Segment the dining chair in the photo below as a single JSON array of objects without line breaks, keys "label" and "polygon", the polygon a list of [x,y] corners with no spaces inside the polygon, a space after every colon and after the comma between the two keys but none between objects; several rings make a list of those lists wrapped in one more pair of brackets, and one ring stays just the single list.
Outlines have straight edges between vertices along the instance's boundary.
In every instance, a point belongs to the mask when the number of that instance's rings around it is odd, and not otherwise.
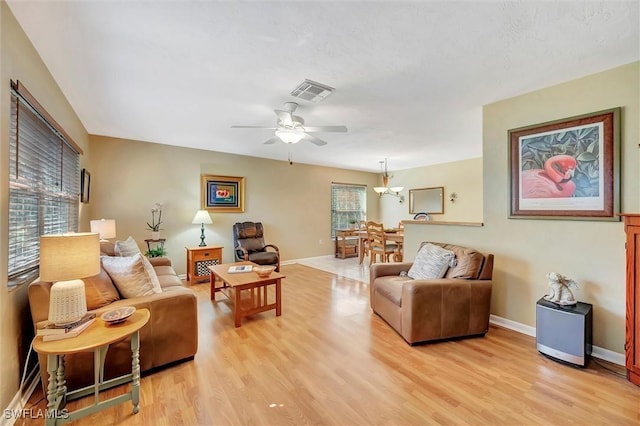
[{"label": "dining chair", "polygon": [[[398,244],[398,248],[396,252],[393,256],[394,257],[394,261],[398,262],[402,262],[403,260],[403,240],[402,242],[398,241],[397,244]],[[404,233],[404,221],[399,221],[398,226],[398,230],[400,233]]]},{"label": "dining chair", "polygon": [[[368,256],[369,254],[369,246],[370,246],[368,238],[363,238],[362,241],[362,255],[360,256],[361,262],[362,264],[362,260],[364,256]],[[365,220],[360,220],[358,224],[359,230],[362,231],[366,232],[367,226],[367,221]]]},{"label": "dining chair", "polygon": [[398,245],[394,243],[387,243],[383,224],[372,221],[367,221],[367,237],[369,244],[369,252],[370,260],[369,264],[370,266],[379,255],[382,263],[389,262],[390,256],[394,254],[398,249]]}]

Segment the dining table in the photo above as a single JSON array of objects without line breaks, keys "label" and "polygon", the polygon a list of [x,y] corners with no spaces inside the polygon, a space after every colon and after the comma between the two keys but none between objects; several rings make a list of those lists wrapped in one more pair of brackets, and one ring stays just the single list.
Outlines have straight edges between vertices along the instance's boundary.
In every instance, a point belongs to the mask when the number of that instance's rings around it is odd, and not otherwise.
[{"label": "dining table", "polygon": [[[385,239],[394,243],[398,244],[398,253],[393,256],[396,261],[402,261],[402,255],[403,251],[402,248],[404,240],[404,233],[402,229],[396,228],[390,228],[384,230]],[[367,239],[367,232],[364,228],[360,230],[357,230],[353,233],[358,236],[358,256],[359,264],[363,264],[364,254],[364,244]]]}]

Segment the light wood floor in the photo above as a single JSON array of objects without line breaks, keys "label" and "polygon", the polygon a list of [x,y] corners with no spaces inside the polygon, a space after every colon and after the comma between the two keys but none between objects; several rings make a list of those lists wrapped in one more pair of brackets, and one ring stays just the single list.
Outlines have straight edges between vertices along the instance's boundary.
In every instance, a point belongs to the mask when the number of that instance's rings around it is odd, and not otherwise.
[{"label": "light wood floor", "polygon": [[[276,318],[273,311],[245,319],[241,328],[234,328],[229,303],[220,295],[217,302],[209,301],[209,284],[193,285],[199,299],[199,348],[195,359],[142,377],[140,413],[133,416],[129,402],[72,423],[79,425],[257,425],[482,424],[492,425],[539,424],[640,424],[640,388],[617,376],[622,368],[606,364],[613,372],[592,361],[586,369],[571,368],[548,359],[536,352],[534,338],[493,326],[485,337],[459,340],[411,347],[368,307],[368,284],[301,265],[283,266],[283,315]],[[38,390],[29,402],[33,409],[47,408]],[[15,424],[42,425],[42,419],[21,419]],[[89,398],[67,404],[70,410],[89,404]],[[106,392],[111,397],[124,387]]]}]

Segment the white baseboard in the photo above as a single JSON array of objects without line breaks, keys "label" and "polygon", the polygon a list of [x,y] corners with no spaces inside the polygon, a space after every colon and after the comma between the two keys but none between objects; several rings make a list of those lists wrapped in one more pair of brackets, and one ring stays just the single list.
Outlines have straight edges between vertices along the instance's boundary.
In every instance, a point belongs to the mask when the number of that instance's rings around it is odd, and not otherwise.
[{"label": "white baseboard", "polygon": [[[536,336],[536,331],[535,327],[528,326],[517,322],[494,315],[490,315],[490,323],[499,326],[509,329],[534,337]],[[619,365],[624,366],[625,364],[625,354],[615,352],[593,345],[592,346],[592,351],[591,356]]]},{"label": "white baseboard", "polygon": [[621,366],[625,366],[625,354],[619,353],[612,351],[593,345],[592,348],[592,356],[596,358],[604,360]]},{"label": "white baseboard", "polygon": [[536,336],[536,331],[535,327],[528,326],[511,320],[507,319],[491,314],[490,317],[490,323],[512,330],[534,337]]},{"label": "white baseboard", "polygon": [[40,380],[40,371],[37,365],[34,369],[30,371],[25,380],[27,384],[26,388],[23,393],[19,390],[10,403],[8,407],[7,406],[2,414],[2,420],[0,420],[0,426],[13,426],[22,413],[29,399],[33,393]]}]

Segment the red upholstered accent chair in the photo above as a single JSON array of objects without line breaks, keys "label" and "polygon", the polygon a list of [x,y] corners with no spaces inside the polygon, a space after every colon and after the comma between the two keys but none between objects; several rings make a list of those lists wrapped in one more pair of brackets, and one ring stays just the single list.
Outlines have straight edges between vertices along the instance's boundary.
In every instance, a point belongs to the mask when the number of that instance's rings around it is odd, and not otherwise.
[{"label": "red upholstered accent chair", "polygon": [[250,261],[260,265],[275,265],[278,273],[280,270],[280,257],[278,247],[272,244],[265,244],[263,226],[261,222],[243,222],[233,224],[234,250],[236,261]]}]

